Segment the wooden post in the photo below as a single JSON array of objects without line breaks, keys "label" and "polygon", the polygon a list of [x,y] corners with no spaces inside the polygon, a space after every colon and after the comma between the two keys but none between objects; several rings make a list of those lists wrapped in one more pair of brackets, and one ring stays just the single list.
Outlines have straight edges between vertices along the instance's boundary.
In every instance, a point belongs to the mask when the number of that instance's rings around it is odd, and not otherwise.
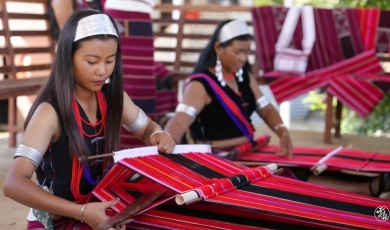
[{"label": "wooden post", "polygon": [[174,66],[174,70],[179,71],[180,69],[181,63],[182,45],[183,36],[184,32],[185,16],[187,10],[184,7],[180,9],[180,17],[178,21],[178,27],[177,38],[176,36],[177,41],[175,51],[176,56],[175,59]]},{"label": "wooden post", "polygon": [[335,138],[341,138],[341,134],[340,131],[342,115],[342,110],[343,106],[341,102],[337,99],[337,103],[335,117],[336,121],[335,119],[334,129],[335,127]]},{"label": "wooden post", "polygon": [[[169,18],[170,20],[172,17],[172,11],[168,12],[163,12],[165,11],[161,12],[161,19]],[[172,0],[161,0],[161,4],[172,4]],[[160,32],[164,31],[168,26],[166,25],[160,25]]]},{"label": "wooden post", "polygon": [[[6,1],[0,1],[0,6],[2,13],[2,26],[3,26],[5,46],[7,50],[8,55],[5,55],[6,65],[10,66],[10,70],[7,75],[9,79],[14,79],[16,76],[16,67],[14,61],[14,52],[10,38],[11,38],[11,33],[8,22],[9,22],[9,18],[6,6]],[[15,129],[17,124],[17,106],[16,104],[17,98],[11,97],[8,102],[8,121],[9,143],[9,147],[16,147],[16,134],[17,134]]]},{"label": "wooden post", "polygon": [[333,105],[332,107],[333,95],[329,93],[327,94],[326,103],[327,107],[326,109],[325,126],[324,139],[324,143],[331,143],[332,141],[332,136],[333,120]]}]

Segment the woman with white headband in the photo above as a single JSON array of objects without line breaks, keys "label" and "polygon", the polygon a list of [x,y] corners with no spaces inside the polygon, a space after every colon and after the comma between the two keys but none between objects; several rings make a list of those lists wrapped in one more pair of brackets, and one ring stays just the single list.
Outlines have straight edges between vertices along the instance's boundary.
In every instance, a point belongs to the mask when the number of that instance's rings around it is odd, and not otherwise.
[{"label": "woman with white headband", "polygon": [[[184,89],[183,99],[177,107],[175,116],[168,122],[166,129],[176,141],[180,142],[189,127],[192,137],[196,143],[209,143],[215,147],[213,151],[219,151],[219,149],[233,147],[253,140],[253,128],[250,117],[255,110],[267,124],[280,138],[281,151],[279,155],[292,155],[292,146],[289,133],[277,111],[262,94],[255,78],[252,74],[248,58],[252,37],[245,22],[240,20],[229,20],[221,23],[216,29],[211,39],[206,47],[202,52],[193,73]],[[238,112],[232,115],[232,111]]]},{"label": "woman with white headband", "polygon": [[[177,143],[183,141],[199,143],[210,143],[213,147],[213,152],[220,155],[233,152],[234,147],[250,142],[256,147],[256,141],[253,136],[253,128],[250,117],[255,110],[267,124],[280,138],[281,151],[276,153],[282,155],[292,155],[292,145],[288,130],[284,125],[277,111],[261,93],[255,78],[251,73],[251,69],[247,60],[252,38],[245,22],[238,20],[224,21],[218,26],[208,44],[201,54],[196,66],[185,87],[181,103],[177,106],[175,115],[168,123],[164,130],[170,133]],[[384,174],[380,177],[362,181],[358,178],[342,179],[338,173],[329,173],[323,176],[310,176],[310,170],[298,168],[291,168],[295,176],[301,180],[338,189],[365,195],[378,196],[382,194],[382,198],[389,199],[387,191],[390,191],[390,174]],[[235,154],[223,156],[234,160]]]},{"label": "woman with white headband", "polygon": [[[82,199],[94,188],[110,167],[112,158],[100,158],[80,163],[79,158],[113,152],[119,149],[119,132],[121,124],[147,145],[158,145],[158,150],[165,153],[172,153],[175,144],[171,136],[148,118],[142,110],[137,107],[123,90],[121,51],[117,29],[112,18],[105,14],[90,10],[75,12],[68,20],[60,34],[56,59],[48,80],[32,106],[25,122],[25,132],[21,143],[16,150],[15,157],[3,187],[5,196],[32,208],[28,217],[28,229],[102,229],[98,226],[108,218],[103,210],[116,204],[117,200],[106,202],[94,202],[81,205],[73,202]],[[30,180],[35,170],[39,186]],[[115,229],[126,229],[123,223]]]}]

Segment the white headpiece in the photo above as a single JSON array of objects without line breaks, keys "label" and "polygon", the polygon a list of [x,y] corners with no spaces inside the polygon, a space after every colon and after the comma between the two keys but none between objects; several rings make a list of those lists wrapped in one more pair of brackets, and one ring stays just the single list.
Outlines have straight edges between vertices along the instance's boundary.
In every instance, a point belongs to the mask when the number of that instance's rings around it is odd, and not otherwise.
[{"label": "white headpiece", "polygon": [[95,35],[104,35],[102,34],[113,35],[117,37],[118,37],[118,35],[112,22],[108,16],[104,14],[95,14],[86,17],[80,20],[77,27],[75,36],[74,41],[75,42],[86,37],[92,36]]},{"label": "white headpiece", "polygon": [[222,43],[227,41],[233,38],[243,35],[250,34],[247,24],[244,21],[240,20],[232,20],[223,26],[220,31],[219,38],[219,42]]}]

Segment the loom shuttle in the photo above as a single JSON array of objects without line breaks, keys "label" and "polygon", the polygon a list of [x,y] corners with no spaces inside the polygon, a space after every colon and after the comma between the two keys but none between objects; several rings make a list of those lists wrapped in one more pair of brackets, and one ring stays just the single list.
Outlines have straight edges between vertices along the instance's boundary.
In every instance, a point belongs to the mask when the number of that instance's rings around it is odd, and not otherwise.
[{"label": "loom shuttle", "polygon": [[189,204],[199,201],[199,199],[201,199],[196,191],[190,191],[188,192],[187,192],[178,196],[176,196],[175,200],[178,205]]},{"label": "loom shuttle", "polygon": [[277,164],[273,163],[266,165],[269,169],[270,171],[275,172],[278,168]]},{"label": "loom shuttle", "polygon": [[190,205],[199,201],[202,201],[204,199],[202,198],[198,198],[196,199],[191,201],[187,203],[186,204],[186,205]]},{"label": "loom shuttle", "polygon": [[284,168],[280,168],[278,169],[272,173],[275,175],[279,175],[284,172]]},{"label": "loom shuttle", "polygon": [[327,169],[327,165],[326,164],[323,164],[319,165],[314,169],[313,173],[316,177],[317,176],[319,175]]},{"label": "loom shuttle", "polygon": [[347,149],[351,149],[353,145],[352,144],[348,144],[348,145],[341,146],[332,151],[326,155],[315,164],[310,170],[314,172],[312,173],[316,176],[320,175],[323,172],[327,169],[327,165],[325,163],[328,159],[335,155],[345,148]]}]

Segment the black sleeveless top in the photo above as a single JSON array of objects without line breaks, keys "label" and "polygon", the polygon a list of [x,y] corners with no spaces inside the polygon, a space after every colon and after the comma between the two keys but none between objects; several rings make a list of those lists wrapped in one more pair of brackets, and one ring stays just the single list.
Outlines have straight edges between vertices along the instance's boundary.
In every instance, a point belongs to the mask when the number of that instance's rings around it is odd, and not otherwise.
[{"label": "black sleeveless top", "polygon": [[[36,171],[37,180],[41,186],[46,186],[53,189],[54,195],[73,202],[75,199],[71,191],[72,165],[72,158],[68,147],[69,143],[67,135],[63,127],[64,121],[60,120],[61,128],[61,133],[59,138],[56,142],[51,144],[46,151],[43,157],[43,160]],[[105,153],[105,149],[104,132],[102,131],[98,136],[90,138],[91,137],[84,137],[85,144],[89,150],[91,155],[101,154]],[[88,165],[94,180],[100,179],[103,174],[103,159],[97,159]],[[81,194],[85,195],[92,191],[94,187],[86,180],[84,172],[80,184],[80,190]],[[84,132],[90,135],[94,134],[100,130],[100,125],[96,126],[96,130],[92,127],[83,123]],[[52,101],[47,103],[49,103],[53,106],[59,118],[59,109],[57,101]],[[89,121],[82,107],[78,104],[81,116],[84,120]],[[100,120],[102,116],[98,107],[97,112],[97,118]]]},{"label": "black sleeveless top", "polygon": [[[211,103],[204,107],[190,127],[191,133],[195,140],[209,141],[214,140],[221,140],[245,136],[236,126],[219,101],[211,87],[204,79],[200,78],[191,80],[200,82],[205,88],[207,93],[212,99]],[[256,104],[253,92],[250,87],[250,81],[248,73],[245,70],[243,74],[243,82],[238,82],[237,78],[235,77],[241,95],[236,94],[229,86],[222,87],[216,76],[207,70],[204,73],[212,78],[235,103],[240,109],[250,124],[252,123],[250,117],[256,108]]]}]

